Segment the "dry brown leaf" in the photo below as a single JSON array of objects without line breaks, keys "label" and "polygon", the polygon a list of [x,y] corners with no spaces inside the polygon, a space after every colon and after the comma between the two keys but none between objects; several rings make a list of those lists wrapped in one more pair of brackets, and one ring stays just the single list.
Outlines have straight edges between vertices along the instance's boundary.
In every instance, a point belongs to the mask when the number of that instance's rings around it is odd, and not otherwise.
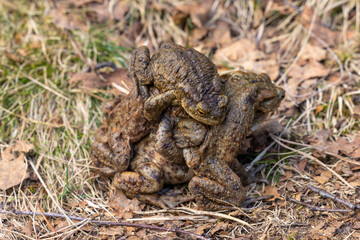
[{"label": "dry brown leaf", "polygon": [[327,68],[322,64],[317,61],[313,60],[309,60],[311,61],[303,66],[296,64],[295,64],[293,68],[289,71],[289,77],[304,80],[317,77],[323,77],[327,76],[330,72],[330,69]]},{"label": "dry brown leaf", "polygon": [[5,51],[3,52],[4,56],[5,56],[9,59],[15,62],[22,63],[23,63],[25,59],[21,56],[19,56],[16,54],[11,52]]},{"label": "dry brown leaf", "polygon": [[109,202],[109,206],[115,209],[116,211],[115,215],[120,218],[122,218],[126,216],[126,218],[131,218],[132,216],[132,212],[135,211],[139,211],[141,210],[139,206],[140,202],[135,198],[131,199],[131,200],[126,197],[122,191],[118,190],[117,190],[115,194]]},{"label": "dry brown leaf", "polygon": [[219,60],[226,61],[230,60],[230,61],[234,62],[244,58],[247,57],[248,53],[250,53],[256,50],[256,46],[254,42],[249,39],[243,38],[239,40],[226,47],[217,50],[215,54],[214,58]]},{"label": "dry brown leaf", "polygon": [[55,229],[58,232],[64,232],[68,230],[63,228],[67,228],[65,227],[69,226],[69,224],[67,220],[59,219],[58,221],[54,222],[56,224]]},{"label": "dry brown leaf", "polygon": [[69,2],[73,4],[77,7],[80,7],[87,4],[92,3],[102,3],[105,1],[103,0],[68,0]]},{"label": "dry brown leaf", "polygon": [[227,229],[227,228],[229,224],[229,222],[220,222],[216,224],[216,226],[211,229],[210,233],[213,234],[218,231],[221,230]]},{"label": "dry brown leaf", "polygon": [[53,19],[54,24],[58,26],[60,28],[66,30],[74,30],[79,29],[77,30],[88,31],[87,27],[80,19],[77,15],[73,14],[66,13],[64,10],[60,9],[55,9],[51,10],[50,15]]},{"label": "dry brown leaf", "polygon": [[224,28],[220,27],[222,28],[217,28],[212,31],[212,37],[215,44],[219,44],[221,48],[229,45],[232,43],[231,32],[230,34],[230,29],[225,27]]},{"label": "dry brown leaf", "polygon": [[278,188],[274,186],[270,185],[269,185],[265,187],[264,195],[271,195],[275,196],[271,198],[266,201],[272,201],[278,198],[281,199],[283,198],[281,197],[280,196],[280,195],[278,191]]},{"label": "dry brown leaf", "polygon": [[27,171],[27,165],[25,161],[24,153],[26,153],[33,149],[33,145],[22,141],[16,141],[3,151],[1,155],[0,162],[0,189],[4,191],[8,189],[21,183],[24,179],[28,177],[29,175]]},{"label": "dry brown leaf", "polygon": [[[84,87],[92,89],[95,88],[102,88],[108,86],[113,86],[119,94],[125,95],[133,88],[133,84],[127,74],[127,70],[120,68],[115,71],[107,73],[105,72],[97,74],[94,72],[76,73],[70,77],[69,82],[70,84],[81,83]],[[128,92],[125,94],[121,94],[125,92],[124,91]],[[126,89],[123,91],[120,89]]]},{"label": "dry brown leaf", "polygon": [[34,229],[32,223],[32,221],[28,221],[24,227],[22,228],[21,232],[27,236],[30,237],[32,237],[33,229]]},{"label": "dry brown leaf", "polygon": [[325,59],[326,57],[326,50],[320,47],[315,45],[315,46],[310,43],[309,43],[305,46],[304,50],[301,55],[299,60],[299,64],[302,65],[306,63],[306,61],[311,59],[317,61],[321,61]]},{"label": "dry brown leaf", "polygon": [[[342,35],[340,34],[332,31],[321,23],[321,19],[317,16],[316,16],[312,31],[313,35],[314,34],[320,38],[324,41],[330,46],[336,45],[339,41],[338,37]],[[303,26],[309,30],[312,20],[314,12],[315,11],[311,8],[310,8],[305,5],[304,9],[301,14],[300,17],[300,21],[303,25]],[[312,36],[310,40],[312,44],[322,46],[320,42]]]},{"label": "dry brown leaf", "polygon": [[110,227],[112,228],[106,227],[102,227],[99,232],[102,235],[113,236],[120,235],[124,235],[125,229],[124,231],[124,227],[120,226],[116,227]]},{"label": "dry brown leaf", "polygon": [[80,82],[84,87],[89,88],[100,88],[104,87],[108,85],[108,83],[100,78],[96,73],[92,72],[86,72],[84,73],[76,73],[69,79],[69,83],[75,83]]},{"label": "dry brown leaf", "polygon": [[307,164],[307,160],[306,158],[302,158],[296,165],[298,170],[301,172],[304,172],[304,170]]},{"label": "dry brown leaf", "polygon": [[202,27],[207,21],[209,17],[211,8],[213,4],[214,0],[203,0],[205,1],[201,1],[201,3],[197,3],[184,5],[180,5],[176,7],[176,10],[184,13],[188,15],[190,15],[191,19],[195,26],[200,27]]},{"label": "dry brown leaf", "polygon": [[118,1],[114,7],[113,10],[113,18],[116,20],[121,20],[125,15],[127,13],[129,9],[128,2],[126,1]]},{"label": "dry brown leaf", "polygon": [[252,71],[256,73],[267,73],[273,80],[277,78],[279,74],[279,69],[280,65],[276,58],[276,54],[267,55],[263,52],[256,49],[255,41],[247,38],[243,38],[223,48],[218,49],[215,54],[214,58],[214,62],[218,65],[222,65],[223,62],[226,62],[229,66],[234,67],[240,67],[246,69],[244,70]]},{"label": "dry brown leaf", "polygon": [[360,135],[359,135],[355,137],[353,141],[351,141],[351,142],[345,139],[346,138],[339,137],[335,143],[333,143],[331,147],[333,148],[334,147],[338,149],[341,152],[350,157],[356,158],[360,158]]},{"label": "dry brown leaf", "polygon": [[318,176],[314,177],[314,181],[315,180],[321,184],[323,184],[327,182],[328,182],[328,180],[332,177],[332,173],[330,171],[324,170],[322,171],[321,172],[320,176]]}]

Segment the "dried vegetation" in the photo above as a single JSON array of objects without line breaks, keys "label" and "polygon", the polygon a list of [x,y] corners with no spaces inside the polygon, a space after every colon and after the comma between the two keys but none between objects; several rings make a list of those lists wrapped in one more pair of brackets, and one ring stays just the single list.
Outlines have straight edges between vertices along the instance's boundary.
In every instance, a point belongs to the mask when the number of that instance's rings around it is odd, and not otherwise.
[{"label": "dried vegetation", "polygon": [[[251,1],[208,0],[204,1],[131,1],[109,0],[18,1],[0,0],[0,188],[0,212],[0,236],[9,239],[140,239],[145,237],[151,239],[195,238],[189,234],[169,231],[163,229],[181,230],[216,239],[360,239],[360,219],[358,207],[360,203],[360,137],[359,133],[360,103],[360,2],[355,0]],[[139,203],[137,199],[127,200],[112,190],[110,180],[103,180],[93,173],[89,157],[89,147],[95,131],[103,118],[100,103],[132,88],[126,76],[127,61],[134,47],[145,44],[154,52],[161,41],[169,38],[180,44],[194,47],[211,58],[222,72],[240,69],[268,73],[275,83],[286,90],[286,98],[275,115],[271,116],[260,132],[256,132],[247,139],[248,143],[241,160],[246,163],[257,160],[255,166],[264,166],[257,175],[268,179],[270,183],[255,183],[249,186],[248,198],[258,200],[247,204],[244,208],[221,212],[197,211],[195,202],[189,201],[174,209],[160,210],[150,205]],[[90,72],[98,62],[114,62],[120,69],[114,72]],[[106,226],[89,222],[85,219],[144,224],[137,226]],[[65,214],[84,218],[78,219],[52,217],[44,212]],[[29,216],[12,214],[15,210],[29,212]],[[145,224],[164,227],[158,231],[148,228]],[[311,185],[325,190],[327,194],[314,190]],[[186,186],[180,186],[181,191],[186,195]],[[41,216],[36,216],[30,212],[39,212]]]}]

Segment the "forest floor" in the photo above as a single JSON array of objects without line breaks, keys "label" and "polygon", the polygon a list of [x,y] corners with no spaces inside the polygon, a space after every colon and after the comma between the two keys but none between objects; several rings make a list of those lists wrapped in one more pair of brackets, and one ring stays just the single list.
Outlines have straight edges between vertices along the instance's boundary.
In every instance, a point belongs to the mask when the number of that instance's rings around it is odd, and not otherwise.
[{"label": "forest floor", "polygon": [[[360,239],[360,133],[360,2],[352,0],[237,1],[219,0],[191,1],[172,1],[70,0],[52,1],[0,0],[0,234],[0,238],[13,239],[191,239],[199,238],[208,239]],[[220,73],[242,69],[257,73],[266,72],[275,84],[285,89],[286,96],[276,113],[272,114],[263,125],[263,131],[249,136],[241,160],[247,166],[261,153],[265,154],[255,165],[264,167],[257,176],[268,179],[268,183],[253,183],[248,187],[247,198],[257,200],[243,207],[225,211],[199,211],[195,201],[187,201],[172,209],[160,209],[154,206],[125,198],[112,187],[110,179],[104,179],[94,172],[89,156],[95,132],[103,120],[102,103],[124,93],[131,88],[125,75],[130,55],[138,46],[147,45],[153,54],[162,40],[171,40],[184,46],[192,47],[209,57],[217,66]],[[111,62],[120,67],[118,71],[106,74],[91,71],[97,63]],[[185,195],[190,194],[185,184],[175,188]],[[63,218],[62,214],[79,218]]]}]

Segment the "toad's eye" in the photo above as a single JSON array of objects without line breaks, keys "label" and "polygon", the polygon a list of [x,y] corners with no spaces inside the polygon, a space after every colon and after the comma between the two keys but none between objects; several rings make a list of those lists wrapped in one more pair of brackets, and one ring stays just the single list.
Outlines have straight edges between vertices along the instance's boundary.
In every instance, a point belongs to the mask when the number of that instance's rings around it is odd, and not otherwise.
[{"label": "toad's eye", "polygon": [[205,116],[206,113],[203,111],[199,109],[198,108],[197,113],[199,116]]}]

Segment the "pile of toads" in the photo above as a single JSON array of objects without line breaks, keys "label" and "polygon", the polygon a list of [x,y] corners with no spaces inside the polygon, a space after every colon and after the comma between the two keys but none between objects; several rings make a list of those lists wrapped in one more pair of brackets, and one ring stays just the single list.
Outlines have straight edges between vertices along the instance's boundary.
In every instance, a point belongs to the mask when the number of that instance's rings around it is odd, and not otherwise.
[{"label": "pile of toads", "polygon": [[118,98],[105,104],[104,109],[106,120],[98,130],[95,141],[92,145],[92,159],[95,165],[101,169],[102,173],[113,177],[113,184],[129,196],[143,195],[159,192],[165,184],[176,184],[189,182],[189,190],[194,195],[199,206],[206,209],[219,209],[231,206],[240,206],[246,195],[246,174],[241,164],[236,158],[243,147],[245,139],[253,127],[264,119],[268,113],[277,109],[284,96],[284,90],[274,85],[266,74],[257,74],[239,71],[220,76],[215,65],[205,56],[191,48],[186,48],[165,40],[160,46],[159,51],[150,58],[149,50],[145,47],[141,47],[134,52],[130,62],[129,75],[135,86],[131,93],[125,98]]}]

